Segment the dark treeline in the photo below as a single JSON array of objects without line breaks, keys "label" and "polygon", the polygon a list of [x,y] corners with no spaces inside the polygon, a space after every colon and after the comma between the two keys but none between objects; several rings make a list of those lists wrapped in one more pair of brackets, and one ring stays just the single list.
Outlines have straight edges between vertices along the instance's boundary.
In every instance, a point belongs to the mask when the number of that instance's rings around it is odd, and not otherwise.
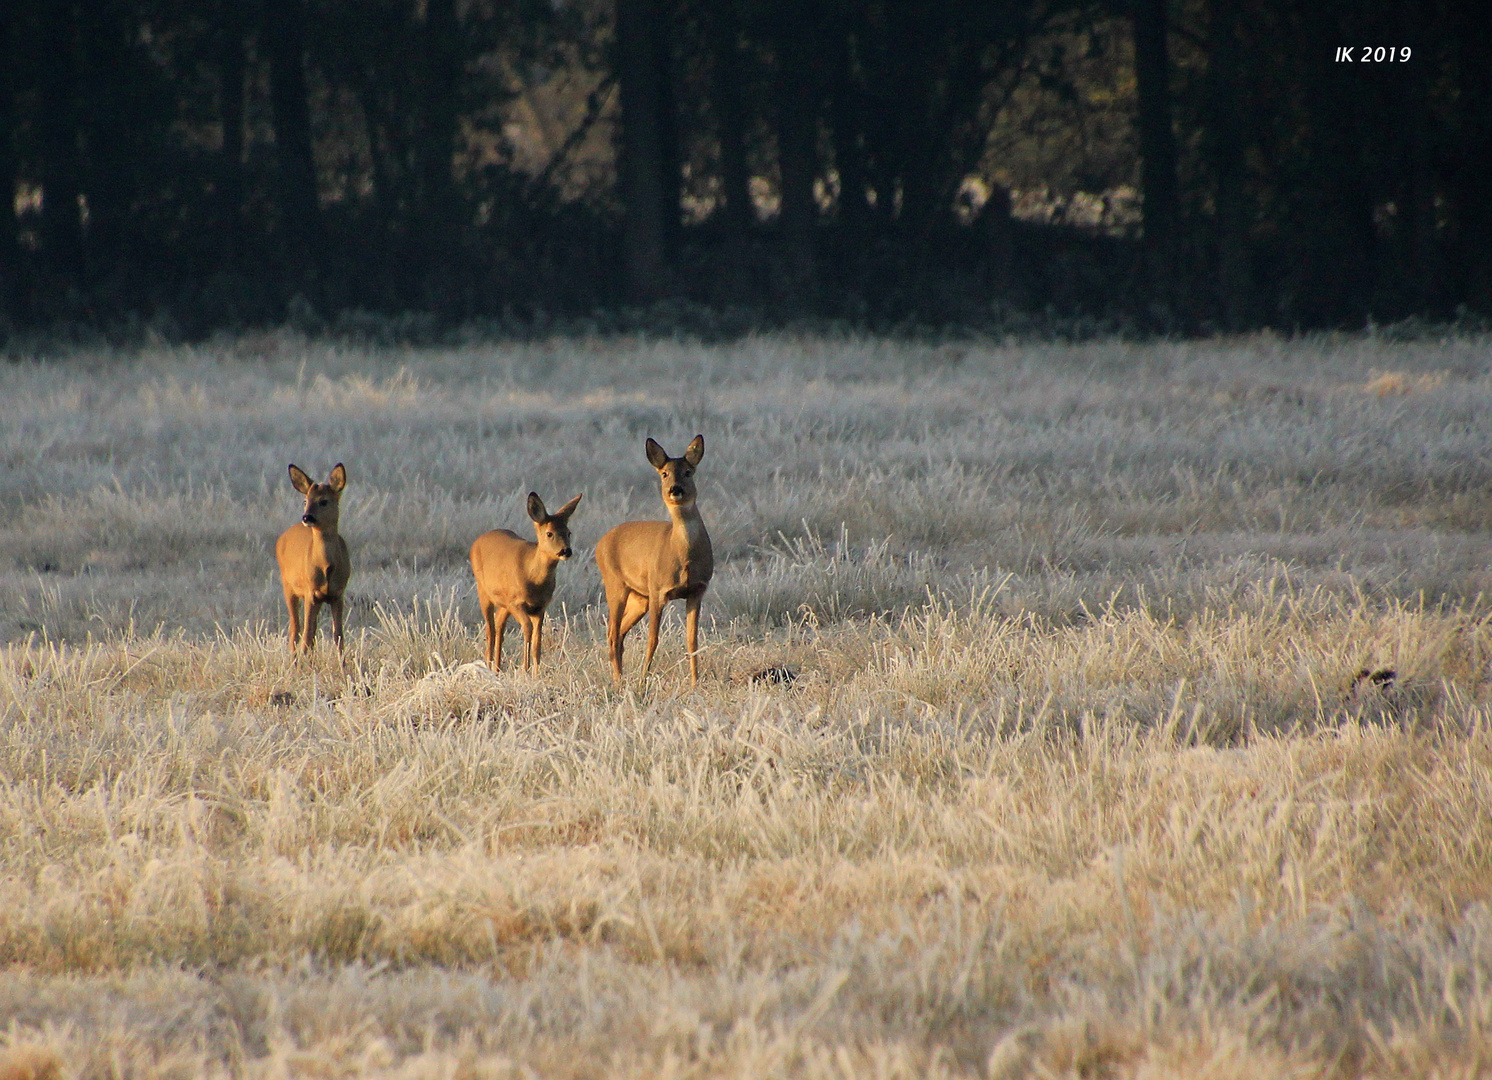
[{"label": "dark treeline", "polygon": [[992,324],[1029,314],[1085,317],[1164,331],[1330,326],[1492,310],[1492,5],[1476,0],[327,0],[40,0],[0,4],[0,192],[0,326],[162,324],[187,337],[312,312],[426,313],[440,322],[492,317],[525,322],[666,301],[780,318],[824,316],[873,325],[910,322]]}]

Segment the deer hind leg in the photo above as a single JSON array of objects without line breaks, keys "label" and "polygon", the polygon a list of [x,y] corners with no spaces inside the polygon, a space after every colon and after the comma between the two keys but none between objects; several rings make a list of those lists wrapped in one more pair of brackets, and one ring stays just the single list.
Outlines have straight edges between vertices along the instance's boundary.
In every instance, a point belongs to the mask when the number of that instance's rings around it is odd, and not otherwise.
[{"label": "deer hind leg", "polygon": [[620,681],[622,677],[623,642],[626,635],[648,610],[648,602],[645,596],[632,592],[627,592],[624,599],[612,607],[612,623],[615,628],[615,636],[611,641],[613,666],[615,677]]},{"label": "deer hind leg", "polygon": [[607,600],[608,608],[607,631],[607,655],[612,666],[615,680],[620,681],[622,676],[621,663],[621,635],[620,628],[626,604],[626,595],[614,599],[609,590]]},{"label": "deer hind leg", "polygon": [[343,598],[339,596],[330,602],[333,639],[339,653],[344,651],[343,640],[344,608]]},{"label": "deer hind leg", "polygon": [[494,649],[497,638],[497,626],[495,622],[496,605],[479,597],[479,605],[486,633],[486,639],[485,660],[493,670],[497,670],[496,657]]},{"label": "deer hind leg", "polygon": [[500,670],[502,649],[507,625],[510,615],[507,609],[494,605],[491,617],[495,625],[495,641],[491,647],[491,664],[494,671]]}]

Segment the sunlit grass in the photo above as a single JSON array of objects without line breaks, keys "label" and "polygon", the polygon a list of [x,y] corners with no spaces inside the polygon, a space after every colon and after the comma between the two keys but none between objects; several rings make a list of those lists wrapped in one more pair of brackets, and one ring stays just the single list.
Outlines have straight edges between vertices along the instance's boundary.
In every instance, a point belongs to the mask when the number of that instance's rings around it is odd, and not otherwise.
[{"label": "sunlit grass", "polygon": [[[0,1076],[1426,1076],[1476,1076],[1492,1067],[1492,759],[1487,509],[1492,393],[1484,341],[1403,347],[1362,340],[1018,349],[760,339],[721,349],[627,342],[368,354],[281,338],[209,349],[0,368],[0,877]],[[611,685],[593,562],[562,566],[541,673],[488,672],[464,553],[481,530],[521,525],[523,494],[587,495],[573,523],[581,552],[624,516],[661,514],[642,436],[677,445],[704,432],[699,499],[722,561],[705,606],[703,680],[690,689],[677,617],[670,617],[650,684]],[[354,560],[347,654],[290,658],[269,544],[299,509],[283,473],[290,459],[314,471],[348,463],[343,522]]]}]

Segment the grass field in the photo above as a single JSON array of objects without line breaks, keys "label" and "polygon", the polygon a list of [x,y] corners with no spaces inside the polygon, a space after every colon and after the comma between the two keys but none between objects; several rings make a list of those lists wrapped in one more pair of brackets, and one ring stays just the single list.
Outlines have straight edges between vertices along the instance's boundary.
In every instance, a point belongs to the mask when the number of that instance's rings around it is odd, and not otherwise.
[{"label": "grass field", "polygon": [[[611,340],[433,350],[362,350],[271,333],[221,344],[0,366],[0,1077],[824,1077],[1475,1077],[1492,1067],[1492,341],[1256,338],[1194,344],[944,345],[761,338],[721,347]],[[696,431],[707,441],[697,481],[718,564],[704,610],[702,684],[689,688],[679,612],[670,612],[651,683],[611,686],[593,543],[620,519],[663,516],[644,436],[677,453]],[[486,672],[466,550],[484,529],[525,526],[530,488],[554,505],[584,491],[538,677],[515,671],[520,636],[510,631],[504,671]],[[347,654],[291,661],[271,544],[301,510],[285,474],[291,460],[322,479],[337,460],[349,468],[341,518],[353,555]]]}]

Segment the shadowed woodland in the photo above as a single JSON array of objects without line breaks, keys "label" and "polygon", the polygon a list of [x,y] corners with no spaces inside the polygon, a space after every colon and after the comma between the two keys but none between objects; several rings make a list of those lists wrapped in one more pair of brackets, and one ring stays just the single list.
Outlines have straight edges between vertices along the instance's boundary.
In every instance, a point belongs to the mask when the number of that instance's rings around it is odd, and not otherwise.
[{"label": "shadowed woodland", "polygon": [[[307,326],[431,329],[484,320],[506,331],[542,330],[631,310],[728,329],[813,317],[879,330],[900,325],[1028,326],[1072,318],[1098,328],[1172,333],[1485,316],[1492,308],[1492,9],[1479,1],[1233,0],[512,0],[42,0],[0,6],[0,191],[0,329],[61,326],[185,339],[289,318]],[[1363,62],[1372,47],[1398,59]]]}]

